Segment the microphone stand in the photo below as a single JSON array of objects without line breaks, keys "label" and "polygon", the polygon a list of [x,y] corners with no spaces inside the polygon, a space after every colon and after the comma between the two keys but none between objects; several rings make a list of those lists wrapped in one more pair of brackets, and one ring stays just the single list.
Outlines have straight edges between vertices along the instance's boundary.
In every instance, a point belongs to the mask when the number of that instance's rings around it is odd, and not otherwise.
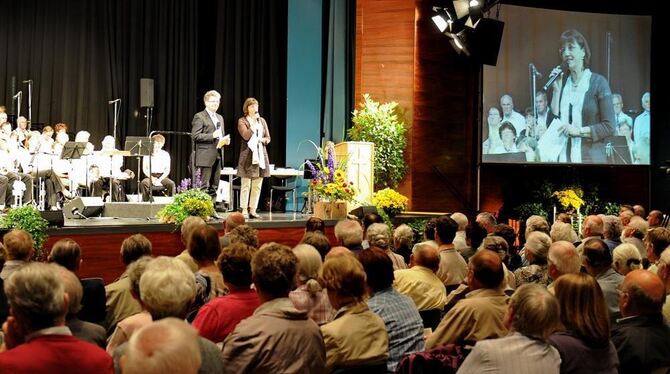
[{"label": "microphone stand", "polygon": [[117,129],[118,115],[120,107],[121,99],[118,99],[111,102],[110,103],[110,104],[114,104],[114,118],[113,133],[114,140],[115,142],[114,147],[115,149],[117,145],[116,140],[117,142]]},{"label": "microphone stand", "polygon": [[32,79],[31,79],[23,81],[23,83],[28,83],[28,117],[27,130],[31,130],[30,129],[32,122],[32,86],[33,82]]},{"label": "microphone stand", "polygon": [[[534,65],[530,62],[529,67],[530,80],[529,78],[531,89],[531,99],[533,111],[534,125],[533,129],[537,126],[537,122],[538,116],[536,102],[535,100],[536,94],[537,77],[538,73]],[[532,129],[527,129],[526,136],[531,136],[530,131]],[[533,138],[535,134],[535,131],[533,131]]]},{"label": "microphone stand", "polygon": [[20,117],[21,104],[22,92],[23,91],[18,91],[18,93],[13,96],[13,99],[17,101],[17,111],[16,118]]}]

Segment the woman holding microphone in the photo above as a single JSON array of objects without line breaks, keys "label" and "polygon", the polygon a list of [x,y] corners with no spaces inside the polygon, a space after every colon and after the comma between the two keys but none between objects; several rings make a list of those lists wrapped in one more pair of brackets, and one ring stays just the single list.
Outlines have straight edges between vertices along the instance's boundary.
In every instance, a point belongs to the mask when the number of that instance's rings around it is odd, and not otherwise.
[{"label": "woman holding microphone", "polygon": [[260,117],[258,112],[259,104],[257,100],[253,98],[247,98],[243,105],[243,110],[244,116],[239,119],[237,128],[243,140],[238,163],[237,174],[241,179],[241,189],[240,204],[242,208],[242,212],[245,218],[260,218],[256,211],[260,196],[263,178],[270,176],[270,168],[266,145],[270,143],[271,139],[267,124],[264,118]]}]

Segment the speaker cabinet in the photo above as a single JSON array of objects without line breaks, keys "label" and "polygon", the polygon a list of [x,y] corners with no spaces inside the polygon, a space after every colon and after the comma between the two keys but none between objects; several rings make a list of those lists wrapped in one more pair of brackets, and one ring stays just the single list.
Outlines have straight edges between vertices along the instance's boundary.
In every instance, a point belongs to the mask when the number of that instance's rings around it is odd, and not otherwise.
[{"label": "speaker cabinet", "polygon": [[378,214],[378,212],[376,206],[361,206],[357,208],[356,208],[349,212],[349,214],[354,215],[360,219],[362,219],[365,215],[369,213],[373,213]]},{"label": "speaker cabinet", "polygon": [[63,208],[63,216],[66,218],[83,218],[82,215],[86,217],[92,217],[101,215],[104,207],[104,203],[101,197],[78,197],[66,203]]},{"label": "speaker cabinet", "polygon": [[140,78],[140,107],[145,108],[150,107],[154,108],[154,80],[147,78]]},{"label": "speaker cabinet", "polygon": [[469,45],[471,53],[471,59],[483,64],[494,66],[496,65],[502,38],[504,26],[504,22],[488,18],[482,18],[475,29],[474,29],[470,39]]}]

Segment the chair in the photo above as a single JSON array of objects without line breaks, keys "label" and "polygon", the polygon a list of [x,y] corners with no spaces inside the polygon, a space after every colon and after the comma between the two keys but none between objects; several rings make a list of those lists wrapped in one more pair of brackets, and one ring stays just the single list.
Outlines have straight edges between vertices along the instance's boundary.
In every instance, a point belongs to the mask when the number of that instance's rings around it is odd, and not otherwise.
[{"label": "chair", "polygon": [[292,200],[294,207],[294,211],[296,210],[296,206],[297,202],[296,197],[296,189],[297,187],[295,182],[297,177],[293,176],[273,176],[273,181],[279,181],[279,184],[271,183],[270,192],[270,213],[272,210],[273,192],[275,191],[288,192],[292,192]]}]

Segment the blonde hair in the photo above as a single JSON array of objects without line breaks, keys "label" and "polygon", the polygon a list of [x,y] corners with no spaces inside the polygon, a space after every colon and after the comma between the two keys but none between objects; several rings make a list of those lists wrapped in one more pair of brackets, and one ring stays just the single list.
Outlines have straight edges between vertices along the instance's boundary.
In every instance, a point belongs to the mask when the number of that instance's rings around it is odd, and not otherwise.
[{"label": "blonde hair", "polygon": [[642,263],[642,258],[637,248],[633,244],[627,243],[623,243],[616,247],[613,252],[613,267],[619,274],[625,275],[629,273],[630,271],[642,268],[641,261]]},{"label": "blonde hair", "polygon": [[14,229],[3,236],[3,241],[7,255],[7,260],[29,260],[30,256],[32,256],[34,246],[32,236],[27,231],[19,229]]},{"label": "blonde hair", "polygon": [[203,99],[204,102],[207,102],[209,98],[216,98],[220,100],[221,96],[218,92],[214,90],[210,90],[204,94]]},{"label": "blonde hair", "polygon": [[257,104],[257,105],[259,104],[257,100],[254,98],[248,98],[244,101],[243,105],[242,110],[243,108],[243,113],[246,115],[248,115],[248,108],[250,105]]},{"label": "blonde hair", "polygon": [[398,242],[401,247],[403,245],[410,246],[413,244],[414,232],[407,224],[402,224],[396,228],[393,233],[393,240]]},{"label": "blonde hair", "polygon": [[375,246],[380,248],[385,249],[389,248],[390,244],[390,239],[391,237],[389,228],[386,224],[380,223],[374,223],[368,227],[366,234],[366,238],[371,246]]}]

